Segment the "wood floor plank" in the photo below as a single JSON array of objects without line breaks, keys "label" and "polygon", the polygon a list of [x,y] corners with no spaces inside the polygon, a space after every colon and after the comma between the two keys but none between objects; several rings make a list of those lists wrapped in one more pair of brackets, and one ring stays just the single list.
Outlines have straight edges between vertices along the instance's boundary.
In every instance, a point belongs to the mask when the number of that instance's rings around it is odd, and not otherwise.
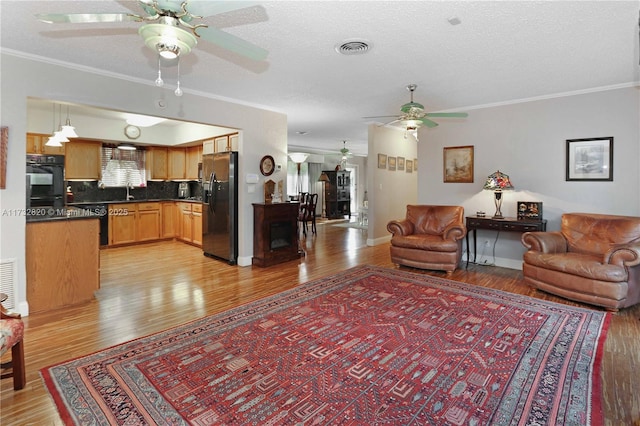
[{"label": "wood floor plank", "polygon": [[[307,254],[304,258],[267,268],[230,266],[223,262],[204,257],[200,249],[177,241],[169,241],[105,250],[101,251],[101,288],[91,302],[51,312],[34,314],[25,318],[25,352],[27,372],[27,386],[22,391],[13,391],[11,379],[1,380],[0,425],[62,425],[56,409],[39,376],[41,368],[153,333],[295,287],[301,283],[335,273],[360,264],[368,264],[397,268],[390,260],[388,244],[371,247],[366,246],[366,231],[320,224],[317,235],[309,234],[301,243]],[[603,357],[603,406],[607,425],[640,425],[640,305],[616,313],[612,319]],[[451,279],[575,306],[586,306],[532,289],[525,284],[520,271],[496,267],[470,265],[468,269],[459,269],[452,274]],[[446,277],[445,273],[402,268],[414,272]]]}]

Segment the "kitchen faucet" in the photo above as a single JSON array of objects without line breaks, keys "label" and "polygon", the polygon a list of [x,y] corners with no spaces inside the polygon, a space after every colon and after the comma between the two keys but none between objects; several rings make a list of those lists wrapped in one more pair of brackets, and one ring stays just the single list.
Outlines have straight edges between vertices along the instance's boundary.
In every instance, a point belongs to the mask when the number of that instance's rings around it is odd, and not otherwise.
[{"label": "kitchen faucet", "polygon": [[126,189],[126,199],[127,201],[135,199],[134,198],[133,194],[132,196],[129,191],[131,187],[131,183],[128,181],[127,180]]}]

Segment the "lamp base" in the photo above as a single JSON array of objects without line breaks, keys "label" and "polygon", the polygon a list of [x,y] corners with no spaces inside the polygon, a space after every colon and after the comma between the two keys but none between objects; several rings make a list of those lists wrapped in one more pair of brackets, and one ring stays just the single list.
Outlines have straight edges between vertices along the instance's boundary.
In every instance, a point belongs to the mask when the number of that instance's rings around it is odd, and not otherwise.
[{"label": "lamp base", "polygon": [[497,214],[493,216],[492,219],[505,219],[505,217],[501,214]]}]

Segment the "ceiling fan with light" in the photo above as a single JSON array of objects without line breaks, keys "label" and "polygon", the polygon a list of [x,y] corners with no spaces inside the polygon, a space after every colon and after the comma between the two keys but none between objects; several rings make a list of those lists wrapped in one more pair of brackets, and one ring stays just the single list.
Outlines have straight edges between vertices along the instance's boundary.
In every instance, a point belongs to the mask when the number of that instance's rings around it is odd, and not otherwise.
[{"label": "ceiling fan with light", "polygon": [[[199,39],[213,43],[225,49],[254,60],[259,61],[266,59],[268,51],[245,40],[210,26],[198,20],[223,13],[254,6],[256,2],[234,1],[169,0],[138,0],[139,4],[145,13],[140,15],[129,13],[71,13],[37,14],[36,18],[43,22],[52,24],[79,23],[146,22],[138,31],[139,35],[143,38],[146,46],[157,52],[160,57],[167,59],[174,59],[187,54],[195,47]],[[160,86],[162,81],[160,77],[155,82]],[[179,81],[176,95],[180,96],[179,87]]]},{"label": "ceiling fan with light", "polygon": [[401,106],[401,115],[395,115],[363,117],[369,119],[395,117],[395,119],[389,122],[383,124],[383,126],[393,125],[399,123],[405,130],[405,139],[408,132],[413,132],[417,138],[417,129],[423,125],[430,128],[438,126],[439,124],[429,118],[464,118],[469,115],[464,112],[453,112],[431,113],[426,112],[423,105],[414,101],[413,96],[414,92],[417,87],[417,84],[409,84],[406,88],[410,93],[410,102]]}]

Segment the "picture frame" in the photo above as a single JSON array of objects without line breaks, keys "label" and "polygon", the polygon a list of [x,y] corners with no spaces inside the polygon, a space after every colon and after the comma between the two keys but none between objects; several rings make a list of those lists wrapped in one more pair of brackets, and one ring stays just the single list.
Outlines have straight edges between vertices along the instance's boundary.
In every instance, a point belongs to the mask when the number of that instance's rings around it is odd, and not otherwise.
[{"label": "picture frame", "polygon": [[474,148],[473,144],[468,146],[446,147],[443,148],[443,182],[448,183],[474,183]]},{"label": "picture frame", "polygon": [[413,161],[411,160],[406,160],[406,172],[408,173],[412,173],[413,169]]},{"label": "picture frame", "polygon": [[405,158],[403,157],[397,157],[397,170],[400,171],[404,171],[405,167]]},{"label": "picture frame", "polygon": [[542,202],[522,201],[517,201],[517,218],[520,220],[542,220],[543,216],[543,209]]},{"label": "picture frame", "polygon": [[418,159],[416,158],[414,158],[413,163],[413,170],[417,172],[418,170]]},{"label": "picture frame", "polygon": [[573,139],[566,140],[566,181],[613,181],[613,137],[601,137],[597,138]]},{"label": "picture frame", "polygon": [[386,169],[387,167],[387,155],[385,154],[378,153],[378,168],[381,169]]},{"label": "picture frame", "polygon": [[388,170],[391,171],[396,171],[396,157],[388,157]]}]

